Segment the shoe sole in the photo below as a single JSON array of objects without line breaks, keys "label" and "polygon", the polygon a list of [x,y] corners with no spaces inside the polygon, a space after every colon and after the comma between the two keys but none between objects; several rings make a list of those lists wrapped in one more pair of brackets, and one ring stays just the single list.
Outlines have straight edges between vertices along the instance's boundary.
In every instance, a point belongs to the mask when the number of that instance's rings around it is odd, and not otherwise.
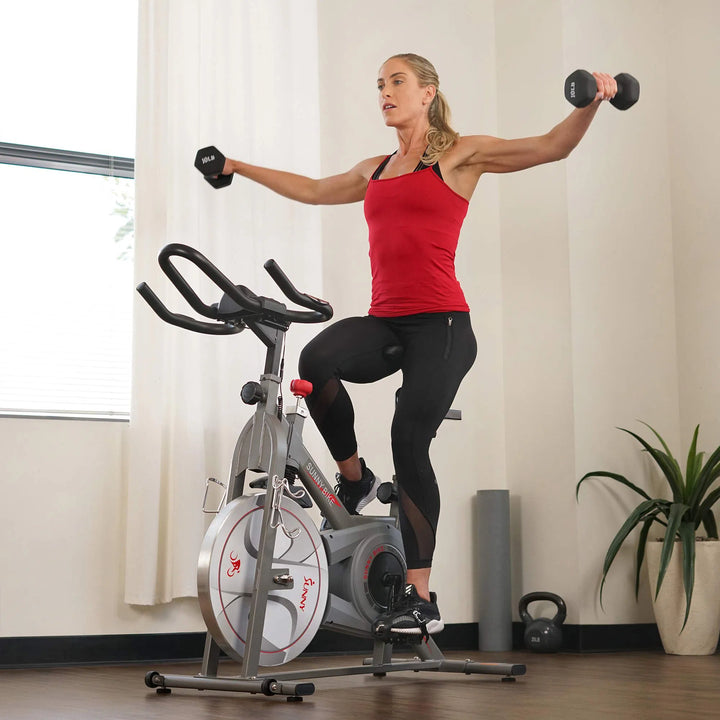
[{"label": "shoe sole", "polygon": [[[441,618],[440,620],[432,620],[427,623],[426,628],[428,635],[436,634],[444,629],[444,623]],[[411,628],[392,628],[391,632],[393,633],[415,635],[420,635],[422,632],[421,628],[416,626]]]},{"label": "shoe sole", "polygon": [[365,508],[371,502],[377,498],[377,491],[382,483],[382,480],[375,475],[375,480],[368,493],[361,499],[356,508],[356,514],[359,514],[361,510]]}]

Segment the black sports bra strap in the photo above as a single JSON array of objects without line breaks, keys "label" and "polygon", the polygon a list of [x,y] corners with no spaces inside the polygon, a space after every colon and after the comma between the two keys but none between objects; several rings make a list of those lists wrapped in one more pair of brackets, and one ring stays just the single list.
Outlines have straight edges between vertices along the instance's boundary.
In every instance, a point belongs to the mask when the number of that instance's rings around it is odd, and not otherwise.
[{"label": "black sports bra strap", "polygon": [[[443,181],[443,177],[437,162],[432,165],[425,164],[422,159],[421,159],[413,172],[417,172],[431,167],[435,173]],[[387,156],[376,169],[373,174],[371,180],[378,180],[391,158],[397,151]]]},{"label": "black sports bra strap", "polygon": [[378,180],[380,176],[384,170],[390,159],[395,153],[389,155],[382,161],[373,174],[371,180]]},{"label": "black sports bra strap", "polygon": [[430,167],[441,180],[444,180],[438,162],[431,165],[427,165],[421,160],[416,168],[415,168],[414,172],[426,169]]}]

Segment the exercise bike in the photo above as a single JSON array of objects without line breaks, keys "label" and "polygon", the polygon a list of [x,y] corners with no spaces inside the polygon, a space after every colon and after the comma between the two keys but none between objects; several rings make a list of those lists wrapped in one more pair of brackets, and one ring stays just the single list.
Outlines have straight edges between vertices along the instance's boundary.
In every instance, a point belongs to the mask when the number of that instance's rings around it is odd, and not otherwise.
[{"label": "exercise bike", "polygon": [[[431,636],[402,636],[403,642],[414,641],[417,656],[409,660],[392,658],[397,636],[372,631],[376,618],[392,609],[404,583],[406,566],[397,518],[397,495],[392,483],[382,485],[378,498],[391,505],[388,516],[349,515],[302,442],[303,425],[308,413],[303,400],[313,389],[307,381],[293,380],[290,386],[297,403],[286,410],[282,404],[284,336],[293,322],[317,323],[329,320],[334,312],[327,302],[298,291],[273,259],[263,265],[285,296],[304,310],[287,309],[287,305],[234,284],[198,250],[182,244],[169,244],[158,254],[160,267],[192,308],[209,322],[170,312],[145,282],[136,289],[164,322],[195,332],[218,335],[235,334],[249,328],[266,346],[265,366],[259,382],[247,382],[240,393],[244,403],[255,406],[254,414],[240,433],[233,454],[225,496],[201,544],[197,571],[199,606],[208,629],[200,674],[189,676],[148,672],[145,685],[165,694],[175,687],[281,695],[295,701],[315,691],[311,678],[363,674],[381,676],[394,671],[429,671],[500,675],[507,681],[525,673],[525,665],[446,660]],[[259,674],[260,667],[280,666],[301,654],[321,627],[374,640],[372,657],[355,666]],[[192,262],[224,293],[218,304],[205,305],[172,262],[175,256]],[[217,675],[222,651],[241,665],[238,677]],[[314,502],[326,520],[320,532],[306,509]],[[385,350],[391,354],[403,351],[394,345]]]}]

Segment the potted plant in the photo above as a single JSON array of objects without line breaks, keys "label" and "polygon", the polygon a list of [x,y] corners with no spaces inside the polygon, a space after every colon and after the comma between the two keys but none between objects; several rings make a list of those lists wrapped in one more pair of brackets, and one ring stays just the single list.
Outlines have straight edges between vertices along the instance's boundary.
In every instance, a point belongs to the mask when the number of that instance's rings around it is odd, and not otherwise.
[{"label": "potted plant", "polygon": [[[635,592],[637,599],[639,588],[641,567],[647,552],[650,583],[654,585],[653,606],[665,652],[676,654],[709,654],[715,651],[720,631],[720,545],[713,507],[720,498],[720,487],[713,487],[720,476],[720,447],[714,450],[704,463],[705,453],[697,451],[699,426],[695,428],[684,471],[661,436],[650,426],[645,423],[660,443],[661,448],[653,447],[639,435],[624,428],[619,428],[633,437],[654,461],[667,485],[669,497],[654,498],[624,476],[613,472],[596,471],[585,474],[576,485],[576,498],[582,484],[591,477],[607,478],[624,485],[643,499],[631,512],[611,542],[604,561],[600,595],[601,605],[603,587],[609,570],[621,546],[636,527],[640,528],[636,553]],[[661,530],[660,542],[649,542],[651,529]],[[705,572],[699,568],[715,562],[714,569]],[[713,612],[715,617],[707,618],[707,612]],[[701,596],[699,582],[704,583]],[[693,607],[694,590],[697,599]],[[704,535],[698,536],[702,527]]]}]

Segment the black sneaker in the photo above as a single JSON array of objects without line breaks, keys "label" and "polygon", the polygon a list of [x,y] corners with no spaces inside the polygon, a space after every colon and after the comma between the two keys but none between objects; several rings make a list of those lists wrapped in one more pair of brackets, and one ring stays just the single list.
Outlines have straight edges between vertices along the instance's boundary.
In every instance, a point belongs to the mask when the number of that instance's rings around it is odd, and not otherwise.
[{"label": "black sneaker", "polygon": [[385,635],[392,633],[411,635],[422,635],[423,637],[440,632],[444,627],[444,623],[440,616],[436,594],[431,592],[429,602],[419,596],[414,585],[408,584],[394,610],[382,616],[374,623],[373,630],[376,635]]},{"label": "black sneaker", "polygon": [[350,514],[359,514],[361,510],[376,498],[378,488],[382,483],[366,465],[364,459],[360,458],[362,470],[362,476],[360,480],[355,482],[349,481],[340,473],[336,473],[336,481],[335,492],[338,498]]},{"label": "black sneaker", "polygon": [[[337,497],[351,515],[356,515],[373,500],[376,498],[378,489],[382,482],[366,465],[364,459],[360,458],[362,470],[362,476],[360,480],[355,482],[347,480],[342,474],[336,472],[336,479],[337,483],[334,489]],[[328,524],[325,518],[321,525],[321,530],[327,529]]]}]

